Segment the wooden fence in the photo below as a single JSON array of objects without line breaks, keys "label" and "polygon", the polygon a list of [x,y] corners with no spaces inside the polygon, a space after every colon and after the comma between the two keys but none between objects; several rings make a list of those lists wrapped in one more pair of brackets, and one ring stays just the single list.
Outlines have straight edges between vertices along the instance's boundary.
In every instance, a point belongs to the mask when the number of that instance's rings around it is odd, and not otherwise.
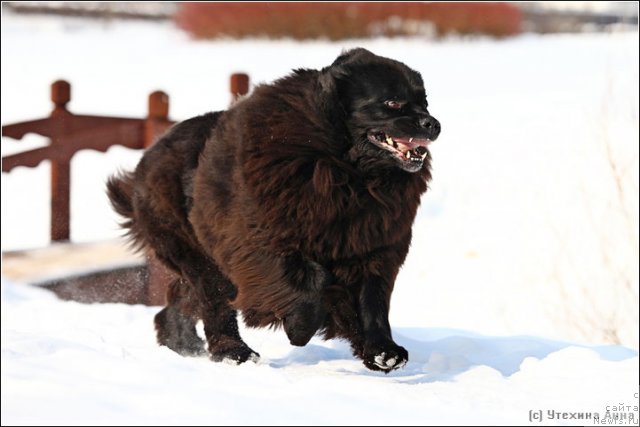
[{"label": "wooden fence", "polygon": [[[49,138],[50,142],[47,146],[2,157],[2,172],[9,172],[17,166],[35,167],[45,160],[51,161],[51,216],[50,233],[52,242],[70,241],[70,167],[72,158],[79,150],[90,149],[105,152],[113,145],[120,145],[134,149],[144,149],[150,146],[175,122],[169,119],[169,96],[160,90],[149,94],[147,116],[141,119],[73,114],[66,108],[71,98],[71,84],[60,79],[51,85],[51,99],[53,103],[53,109],[49,117],[2,126],[2,136],[20,140],[27,133],[34,133]],[[150,256],[148,265],[147,304],[162,304],[164,299],[164,290],[172,274]],[[232,74],[230,80],[230,88],[233,100],[248,93],[249,79],[246,74]]]}]

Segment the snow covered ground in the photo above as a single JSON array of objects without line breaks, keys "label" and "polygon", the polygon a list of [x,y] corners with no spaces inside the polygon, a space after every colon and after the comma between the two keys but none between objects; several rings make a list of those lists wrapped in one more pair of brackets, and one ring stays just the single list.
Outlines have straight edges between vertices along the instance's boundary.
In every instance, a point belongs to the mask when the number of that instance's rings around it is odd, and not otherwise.
[{"label": "snow covered ground", "polygon": [[[171,94],[171,117],[183,119],[228,105],[228,75],[235,71],[248,72],[254,82],[270,81],[298,67],[321,67],[329,64],[342,49],[361,45],[379,54],[396,58],[423,72],[433,114],[443,123],[442,137],[433,145],[434,179],[416,220],[412,249],[398,280],[392,303],[391,321],[398,341],[409,349],[411,361],[404,370],[385,376],[369,372],[351,357],[345,343],[316,341],[303,349],[290,348],[282,332],[244,331],[248,343],[263,355],[262,363],[234,367],[180,357],[155,345],[152,324],[155,308],[118,305],[85,305],[58,301],[46,292],[5,281],[2,286],[2,424],[79,424],[364,423],[382,424],[527,423],[532,410],[604,413],[607,406],[626,403],[637,407],[638,343],[638,33],[526,36],[505,40],[452,40],[436,43],[415,39],[353,41],[345,43],[248,40],[242,41],[194,42],[168,25],[2,16],[1,106],[3,124],[45,116],[49,111],[48,84],[63,77],[73,84],[72,112],[139,117],[146,115],[146,95],[159,88]],[[116,146],[107,153],[79,152],[72,165],[72,238],[78,242],[118,237],[117,221],[102,191],[105,178],[119,168],[132,169],[141,154]],[[48,164],[32,169],[19,168],[2,176],[2,250],[45,246],[48,241]],[[31,134],[18,143],[2,138],[2,155],[42,143],[42,139]],[[583,424],[561,418],[550,423]],[[602,345],[617,341],[630,348]]]},{"label": "snow covered ground", "polygon": [[[249,345],[261,353],[262,361],[238,366],[212,363],[207,358],[185,358],[156,345],[151,320],[157,308],[116,304],[86,305],[58,300],[46,291],[6,282],[2,284],[2,425],[150,425],[253,425],[260,424],[293,425],[325,424],[342,425],[524,424],[529,422],[530,411],[553,411],[604,417],[608,405],[637,405],[638,353],[621,347],[585,347],[533,337],[488,337],[463,331],[428,328],[397,328],[395,338],[410,351],[410,361],[403,370],[386,375],[372,372],[351,357],[347,344],[339,341],[325,342],[315,339],[307,347],[292,349],[283,333],[260,330],[242,331]],[[561,424],[555,418],[544,424]]]}]

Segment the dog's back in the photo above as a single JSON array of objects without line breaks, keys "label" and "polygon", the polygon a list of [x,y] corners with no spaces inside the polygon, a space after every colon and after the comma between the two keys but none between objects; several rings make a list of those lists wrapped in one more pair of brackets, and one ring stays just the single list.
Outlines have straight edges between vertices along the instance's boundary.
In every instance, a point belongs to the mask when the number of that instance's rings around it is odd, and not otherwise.
[{"label": "dog's back", "polygon": [[[148,149],[134,172],[122,173],[110,178],[107,183],[107,190],[110,201],[116,212],[126,219],[121,225],[128,230],[128,236],[136,249],[147,247],[155,248],[157,244],[166,246],[169,242],[158,242],[161,238],[169,239],[172,233],[179,233],[189,240],[193,240],[193,233],[187,217],[191,207],[192,179],[201,152],[222,112],[215,112],[196,117],[177,124],[163,137]],[[165,229],[170,233],[161,233]]]}]

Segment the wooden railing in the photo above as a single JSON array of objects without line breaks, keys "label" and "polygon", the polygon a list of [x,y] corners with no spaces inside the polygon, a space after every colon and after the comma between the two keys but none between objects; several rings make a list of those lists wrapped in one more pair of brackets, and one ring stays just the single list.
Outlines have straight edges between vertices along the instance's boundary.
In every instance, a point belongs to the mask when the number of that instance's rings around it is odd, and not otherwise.
[{"label": "wooden railing", "polygon": [[[68,241],[70,237],[70,167],[72,158],[77,151],[91,149],[106,152],[112,145],[120,145],[134,149],[143,149],[151,145],[175,122],[169,119],[169,97],[165,92],[157,91],[149,94],[147,117],[139,119],[72,114],[67,108],[71,95],[71,84],[61,80],[53,83],[51,87],[51,99],[54,106],[50,117],[2,126],[2,136],[18,139],[31,132],[49,138],[50,142],[47,146],[2,157],[2,172],[9,172],[17,166],[35,167],[44,160],[51,161],[51,241]],[[142,275],[125,271],[129,278],[138,277],[141,283],[131,283],[127,293],[115,295],[113,288],[114,275],[123,274],[117,271],[93,274],[87,284],[78,278],[66,284],[60,297],[83,301],[141,303],[151,305],[164,305],[167,285],[175,278],[175,274],[162,265],[151,252],[147,252],[147,264]],[[248,93],[249,79],[246,74],[232,74],[230,81],[232,103],[239,97]]]},{"label": "wooden railing", "polygon": [[[2,136],[18,139],[31,132],[49,138],[50,142],[48,146],[2,157],[2,172],[9,172],[17,166],[35,167],[44,160],[51,161],[51,241],[67,241],[70,237],[70,166],[72,157],[80,150],[89,149],[105,152],[113,145],[120,145],[134,149],[143,149],[151,145],[175,122],[169,119],[169,96],[160,90],[149,94],[147,116],[141,119],[73,114],[66,108],[71,98],[71,84],[61,79],[51,85],[51,99],[53,103],[53,109],[49,117],[2,126]],[[231,94],[234,100],[248,92],[249,80],[247,74],[232,74],[230,81]]]}]

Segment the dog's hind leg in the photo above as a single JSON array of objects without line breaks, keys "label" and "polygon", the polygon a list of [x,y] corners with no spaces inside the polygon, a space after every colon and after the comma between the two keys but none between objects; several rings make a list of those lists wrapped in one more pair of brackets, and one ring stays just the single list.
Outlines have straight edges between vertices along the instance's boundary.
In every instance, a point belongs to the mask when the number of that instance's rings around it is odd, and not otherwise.
[{"label": "dog's hind leg", "polygon": [[210,354],[214,361],[231,361],[239,364],[249,360],[255,361],[259,360],[259,354],[251,349],[240,337],[237,319],[237,311],[231,307],[230,302],[236,295],[236,288],[215,264],[211,263],[207,273],[208,286],[203,287],[206,295],[202,302],[201,314],[204,324],[204,329]]},{"label": "dog's hind leg", "polygon": [[[158,258],[162,260],[166,255],[172,259],[164,261],[169,265],[176,265],[184,279],[180,283],[186,286],[184,292],[189,293],[187,309],[183,308],[182,313],[190,314],[189,320],[181,319],[181,326],[189,327],[190,332],[192,319],[201,318],[204,323],[204,329],[209,352],[212,359],[216,361],[230,360],[236,363],[242,363],[248,360],[255,360],[259,359],[259,354],[251,349],[242,339],[239,334],[236,310],[230,306],[229,301],[235,297],[236,293],[235,286],[222,274],[217,266],[205,256],[186,247],[179,249],[174,247],[168,254],[158,253]],[[174,239],[173,246],[178,242]]]},{"label": "dog's hind leg", "polygon": [[[228,360],[239,364],[249,360],[255,360],[259,359],[259,354],[251,349],[240,337],[237,320],[237,311],[231,307],[229,301],[235,297],[236,293],[235,286],[223,275],[215,264],[203,255],[191,253],[189,257],[190,261],[182,264],[182,275],[189,279],[191,292],[197,292],[197,299],[199,303],[199,311],[198,316],[204,321],[204,330],[210,355],[213,361],[223,361]],[[183,257],[186,252],[182,252]]]},{"label": "dog's hind leg", "polygon": [[189,284],[182,278],[176,278],[169,286],[167,294],[167,306],[158,313],[154,319],[158,343],[168,347],[172,350],[184,356],[201,356],[206,354],[204,347],[204,342],[198,335],[196,331],[197,311],[194,314],[194,308],[200,306],[193,299],[190,294]]},{"label": "dog's hind leg", "polygon": [[[178,229],[171,230],[164,227],[154,217],[144,223],[148,243],[154,250],[157,257],[161,262],[181,276],[182,280],[175,282],[168,295],[170,297],[178,295],[180,301],[178,314],[171,308],[158,314],[156,325],[160,323],[163,328],[158,328],[158,339],[160,343],[170,347],[187,335],[193,338],[194,319],[203,319],[206,339],[211,357],[214,361],[229,360],[239,363],[252,359],[256,359],[260,356],[245,344],[239,335],[236,312],[229,303],[237,293],[235,286],[222,274],[217,266],[195,243],[191,243]],[[177,333],[181,338],[174,336],[169,340],[160,334],[167,331]]]}]

